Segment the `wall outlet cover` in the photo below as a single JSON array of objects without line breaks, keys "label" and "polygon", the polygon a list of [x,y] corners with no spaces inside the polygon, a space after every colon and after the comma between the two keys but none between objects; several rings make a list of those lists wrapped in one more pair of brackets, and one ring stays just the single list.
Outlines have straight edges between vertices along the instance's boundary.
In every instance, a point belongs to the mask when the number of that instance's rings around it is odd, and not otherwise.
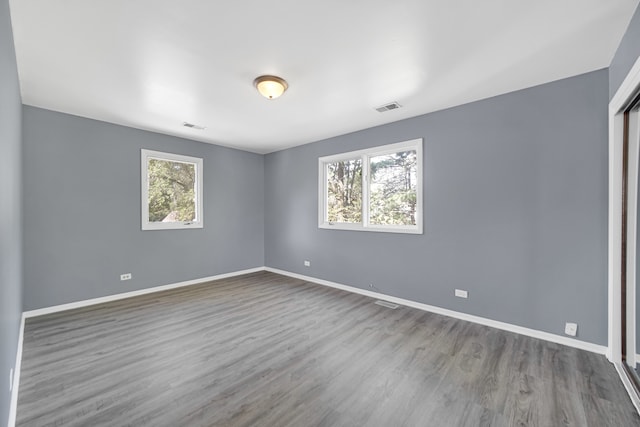
[{"label": "wall outlet cover", "polygon": [[454,293],[456,297],[465,298],[465,299],[468,298],[468,291],[465,290],[455,289],[455,291]]},{"label": "wall outlet cover", "polygon": [[121,274],[120,276],[120,280],[123,281],[127,280],[131,280],[132,276],[132,274],[131,273],[127,273],[125,274]]},{"label": "wall outlet cover", "polygon": [[309,267],[311,264],[311,262],[307,260],[304,261],[304,266]]},{"label": "wall outlet cover", "polygon": [[565,334],[571,336],[575,336],[577,335],[577,331],[578,325],[575,323],[571,323],[567,322],[565,326]]}]

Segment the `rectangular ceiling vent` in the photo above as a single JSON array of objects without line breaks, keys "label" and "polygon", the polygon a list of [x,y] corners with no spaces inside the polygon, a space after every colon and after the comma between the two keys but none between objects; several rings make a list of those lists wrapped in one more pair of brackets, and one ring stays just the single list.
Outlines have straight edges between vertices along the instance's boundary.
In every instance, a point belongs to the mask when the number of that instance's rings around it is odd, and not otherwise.
[{"label": "rectangular ceiling vent", "polygon": [[183,122],[183,126],[186,127],[198,130],[204,130],[205,128],[205,127],[190,123],[186,122]]},{"label": "rectangular ceiling vent", "polygon": [[396,304],[381,300],[377,300],[375,303],[375,304],[388,308],[392,309],[396,309],[401,306]]},{"label": "rectangular ceiling vent", "polygon": [[402,106],[399,103],[394,101],[395,102],[392,102],[376,108],[376,111],[381,112],[389,111],[391,110],[398,109]]}]

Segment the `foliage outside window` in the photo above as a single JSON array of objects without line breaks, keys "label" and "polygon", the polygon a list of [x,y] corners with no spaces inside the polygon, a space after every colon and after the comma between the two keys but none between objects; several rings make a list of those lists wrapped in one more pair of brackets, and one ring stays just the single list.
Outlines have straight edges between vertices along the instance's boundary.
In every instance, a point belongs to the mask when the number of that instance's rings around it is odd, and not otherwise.
[{"label": "foliage outside window", "polygon": [[411,233],[422,233],[422,140],[419,139],[370,149],[319,158],[319,227],[324,228]]},{"label": "foliage outside window", "polygon": [[352,223],[358,223],[362,222],[362,159],[350,159],[327,163],[327,213],[329,222]]},{"label": "foliage outside window", "polygon": [[202,228],[202,159],[197,158],[142,149],[141,153],[142,165],[142,230],[149,230],[187,228]]}]

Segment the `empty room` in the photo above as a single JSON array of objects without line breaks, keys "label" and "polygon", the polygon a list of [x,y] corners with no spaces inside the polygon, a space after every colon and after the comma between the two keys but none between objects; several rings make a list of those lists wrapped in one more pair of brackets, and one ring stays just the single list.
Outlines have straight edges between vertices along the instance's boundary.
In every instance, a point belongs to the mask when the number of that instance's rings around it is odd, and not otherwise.
[{"label": "empty room", "polygon": [[640,426],[640,268],[640,196],[640,0],[440,1],[160,1],[0,0],[0,424],[9,426],[545,426]]}]

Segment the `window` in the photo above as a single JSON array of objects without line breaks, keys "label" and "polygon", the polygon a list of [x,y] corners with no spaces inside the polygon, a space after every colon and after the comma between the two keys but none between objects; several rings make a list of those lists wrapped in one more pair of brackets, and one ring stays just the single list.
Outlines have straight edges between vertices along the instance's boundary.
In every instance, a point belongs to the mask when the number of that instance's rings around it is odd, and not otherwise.
[{"label": "window", "polygon": [[142,149],[141,154],[142,200],[142,230],[197,228],[203,228],[202,192],[203,162],[202,158],[197,158]]},{"label": "window", "polygon": [[409,141],[358,151],[323,157],[319,159],[319,227],[333,229],[409,233],[422,234],[422,138]]}]

